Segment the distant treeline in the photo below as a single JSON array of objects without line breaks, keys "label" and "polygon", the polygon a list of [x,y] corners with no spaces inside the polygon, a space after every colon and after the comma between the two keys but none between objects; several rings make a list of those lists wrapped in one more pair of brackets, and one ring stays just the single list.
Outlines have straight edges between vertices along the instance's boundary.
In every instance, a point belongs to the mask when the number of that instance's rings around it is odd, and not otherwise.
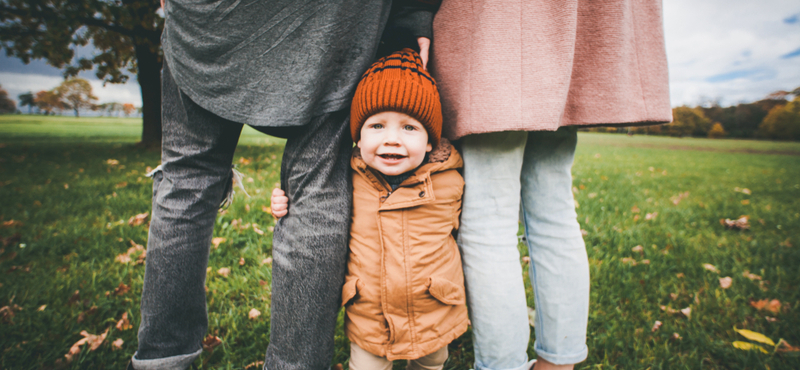
[{"label": "distant treeline", "polygon": [[586,130],[598,132],[614,132],[634,134],[663,135],[681,137],[686,136],[716,138],[758,138],[778,140],[789,140],[800,141],[800,87],[790,92],[780,91],[771,94],[764,99],[751,103],[741,103],[735,106],[722,107],[717,104],[692,107],[684,106],[673,108],[673,122],[665,125],[639,127],[605,128],[591,128]]}]

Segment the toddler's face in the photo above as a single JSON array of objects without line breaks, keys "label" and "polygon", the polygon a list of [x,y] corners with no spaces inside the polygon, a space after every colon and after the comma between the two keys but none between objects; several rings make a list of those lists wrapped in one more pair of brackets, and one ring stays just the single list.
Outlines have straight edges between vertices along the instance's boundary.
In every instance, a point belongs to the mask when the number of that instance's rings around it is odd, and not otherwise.
[{"label": "toddler's face", "polygon": [[377,170],[385,175],[394,176],[407,172],[419,166],[424,159],[425,153],[432,150],[432,146],[428,141],[428,135],[423,125],[415,119],[403,113],[388,111],[373,115],[367,119],[361,129],[361,135],[357,145],[366,164],[372,168]]}]

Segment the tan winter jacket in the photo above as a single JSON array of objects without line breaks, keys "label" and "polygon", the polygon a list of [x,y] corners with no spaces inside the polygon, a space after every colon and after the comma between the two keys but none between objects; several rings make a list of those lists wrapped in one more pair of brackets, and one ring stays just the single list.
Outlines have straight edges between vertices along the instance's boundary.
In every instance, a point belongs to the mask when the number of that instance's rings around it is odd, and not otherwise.
[{"label": "tan winter jacket", "polygon": [[353,183],[353,209],[348,272],[343,289],[342,302],[346,307],[345,330],[351,342],[372,353],[390,360],[419,358],[442,348],[467,330],[468,320],[460,255],[452,233],[458,227],[464,181],[456,169],[463,166],[462,157],[444,137],[441,142],[429,155],[429,159],[393,192],[382,176],[377,175],[365,164],[357,147],[351,160]]}]

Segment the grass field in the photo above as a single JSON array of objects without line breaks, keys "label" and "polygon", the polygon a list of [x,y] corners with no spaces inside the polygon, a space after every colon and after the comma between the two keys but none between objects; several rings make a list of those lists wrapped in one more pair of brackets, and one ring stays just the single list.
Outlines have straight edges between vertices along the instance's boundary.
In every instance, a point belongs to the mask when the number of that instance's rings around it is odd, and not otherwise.
[{"label": "grass field", "polygon": [[[588,335],[589,357],[578,369],[800,369],[800,353],[782,344],[776,347],[745,338],[733,328],[760,332],[777,344],[781,338],[798,348],[800,341],[800,144],[757,141],[689,139],[581,133],[574,169],[574,190],[591,265],[592,287]],[[143,173],[159,164],[159,153],[132,147],[141,131],[137,119],[0,116],[0,369],[83,369],[122,368],[135,350],[144,264],[136,245],[146,245],[148,217],[139,226],[133,217],[150,211],[151,182]],[[208,270],[209,335],[219,337],[221,344],[201,356],[200,368],[257,369],[268,344],[269,331],[271,231],[275,221],[262,209],[269,206],[269,191],[277,183],[283,141],[245,130],[235,160],[244,175],[250,198],[238,196],[232,206],[218,217]],[[447,369],[469,369],[473,361],[471,340],[467,334],[451,344]],[[334,364],[346,364],[350,344],[339,329]],[[75,350],[70,363],[65,356],[82,337],[81,333],[106,336],[95,350],[90,348],[95,338]],[[749,230],[728,230],[720,224],[720,219],[734,219],[749,215]],[[759,345],[766,351],[735,349],[736,341]],[[252,319],[248,316],[253,308],[262,314]]]}]

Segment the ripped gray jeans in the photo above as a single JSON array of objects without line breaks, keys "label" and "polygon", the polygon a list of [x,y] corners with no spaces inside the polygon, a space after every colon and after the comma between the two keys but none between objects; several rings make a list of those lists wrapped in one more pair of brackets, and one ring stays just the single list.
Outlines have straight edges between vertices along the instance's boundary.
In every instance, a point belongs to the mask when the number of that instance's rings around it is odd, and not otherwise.
[{"label": "ripped gray jeans", "polygon": [[[154,174],[152,215],[147,246],[147,258],[141,304],[141,322],[138,333],[138,350],[131,361],[134,369],[186,369],[202,352],[202,341],[208,329],[205,288],[206,271],[214,224],[220,204],[230,189],[232,176],[231,162],[243,125],[223,119],[195,104],[176,86],[165,62],[162,77],[162,169]],[[275,131],[287,137],[281,169],[282,186],[290,200],[291,212],[279,220],[274,230],[270,338],[264,368],[271,370],[298,369],[328,369],[333,355],[333,339],[346,265],[352,191],[348,174],[352,144],[349,132],[349,111],[340,111],[316,117],[306,125],[293,130]]]}]

